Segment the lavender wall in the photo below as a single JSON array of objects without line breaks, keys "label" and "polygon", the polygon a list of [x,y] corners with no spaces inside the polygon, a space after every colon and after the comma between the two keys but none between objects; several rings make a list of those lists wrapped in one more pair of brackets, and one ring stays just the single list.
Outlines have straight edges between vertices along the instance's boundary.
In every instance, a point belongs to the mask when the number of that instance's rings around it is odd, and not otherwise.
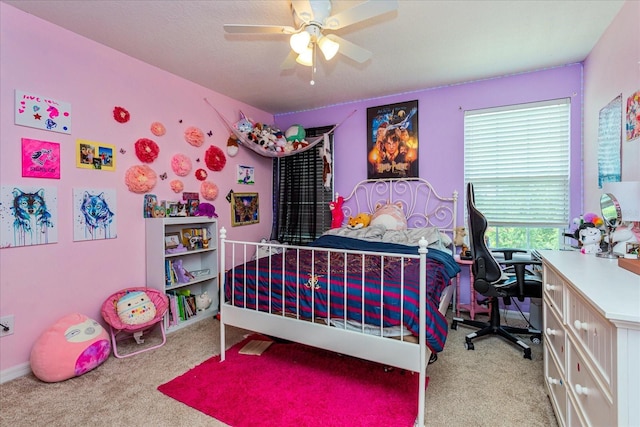
[{"label": "lavender wall", "polygon": [[[571,98],[571,192],[570,209],[573,216],[581,211],[581,151],[582,65],[576,64],[569,66],[494,79],[432,89],[351,103],[315,110],[275,116],[276,124],[285,129],[292,124],[299,123],[307,127],[321,126],[342,122],[352,111],[357,111],[335,131],[334,161],[335,165],[335,190],[342,194],[348,194],[355,183],[366,178],[367,145],[366,136],[366,111],[369,107],[417,99],[419,110],[419,166],[420,176],[430,181],[441,194],[448,195],[457,190],[462,201],[464,190],[464,144],[463,129],[464,111],[491,107],[561,98]],[[462,202],[458,210],[459,214],[458,222],[463,224]],[[322,90],[322,81],[316,83],[317,90]]]},{"label": "lavender wall", "polygon": [[[311,127],[340,123],[356,109],[354,114],[336,129],[334,153],[335,189],[339,194],[348,194],[356,182],[367,178],[366,110],[370,107],[417,99],[419,110],[419,175],[432,183],[441,195],[450,195],[454,190],[459,192],[458,224],[464,224],[464,111],[560,98],[571,98],[571,194],[570,207],[571,217],[579,215],[582,208],[581,201],[582,75],[581,63],[569,66],[452,86],[443,87],[347,104],[316,110],[275,116],[276,123],[284,129],[296,122]],[[469,302],[469,280],[468,271],[465,267],[462,272],[460,301]],[[316,82],[317,89],[322,91],[322,82]],[[528,311],[528,300],[523,306],[523,310]]]},{"label": "lavender wall", "polygon": [[[77,311],[101,321],[100,306],[107,296],[124,287],[145,285],[144,221],[142,217],[143,195],[128,192],[124,182],[124,173],[131,165],[140,164],[135,155],[134,143],[140,137],[153,138],[160,147],[160,157],[150,166],[159,174],[168,172],[169,179],[159,181],[153,191],[160,199],[175,200],[178,196],[169,189],[169,181],[175,178],[169,166],[170,158],[176,153],[186,153],[198,167],[205,167],[196,161],[211,144],[225,149],[229,133],[212,110],[202,101],[205,96],[229,118],[237,117],[239,108],[258,121],[272,123],[272,115],[225,97],[22,12],[0,2],[1,51],[0,132],[0,180],[3,186],[54,186],[58,193],[57,244],[0,249],[0,316],[15,314],[15,334],[0,338],[0,367],[3,379],[15,372],[24,374],[32,346],[37,337],[63,315]],[[236,157],[228,158],[226,167],[220,172],[209,172],[209,179],[218,186],[220,194],[213,203],[219,214],[220,223],[230,231],[230,237],[257,241],[271,232],[271,160],[257,156],[247,150],[242,150]],[[73,242],[72,189],[77,187],[115,189],[117,194],[117,239]],[[14,93],[16,89],[71,103],[73,134],[69,135],[14,125]],[[58,142],[61,148],[61,180],[21,178],[20,150],[22,137]],[[115,173],[76,168],[74,151],[76,138],[112,144],[127,151],[124,155],[117,153]],[[224,197],[229,190],[259,192],[262,204],[260,224],[230,228],[230,205]],[[183,138],[184,128],[192,125],[213,133],[200,149],[188,145]],[[235,185],[237,164],[254,166],[256,182],[253,186]],[[124,106],[132,115],[127,124],[118,124],[112,117],[113,106]],[[155,138],[149,130],[152,121],[164,122],[168,134]],[[199,182],[191,175],[183,179],[187,191],[199,191]]]}]

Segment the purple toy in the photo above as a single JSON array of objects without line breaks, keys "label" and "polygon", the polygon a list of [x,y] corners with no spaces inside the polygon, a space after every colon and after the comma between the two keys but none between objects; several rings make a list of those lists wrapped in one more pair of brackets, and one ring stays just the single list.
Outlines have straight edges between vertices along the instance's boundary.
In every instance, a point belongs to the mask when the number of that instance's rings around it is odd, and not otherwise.
[{"label": "purple toy", "polygon": [[209,218],[214,217],[218,218],[218,216],[215,211],[215,207],[212,204],[204,202],[199,204],[196,210],[195,215],[196,216],[208,216]]}]

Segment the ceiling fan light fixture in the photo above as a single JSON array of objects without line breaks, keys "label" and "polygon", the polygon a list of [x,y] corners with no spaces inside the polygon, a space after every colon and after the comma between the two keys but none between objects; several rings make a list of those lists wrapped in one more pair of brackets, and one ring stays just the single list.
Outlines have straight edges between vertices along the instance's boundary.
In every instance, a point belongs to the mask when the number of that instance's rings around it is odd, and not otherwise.
[{"label": "ceiling fan light fixture", "polygon": [[337,53],[339,49],[340,45],[336,42],[325,37],[321,37],[318,42],[318,45],[324,56],[327,61],[331,60]]},{"label": "ceiling fan light fixture", "polygon": [[304,51],[300,53],[296,59],[296,62],[302,65],[307,66],[312,66],[313,64],[313,49],[309,47],[307,47]]},{"label": "ceiling fan light fixture", "polygon": [[311,35],[306,31],[301,31],[301,32],[293,34],[290,39],[290,45],[293,51],[299,54],[301,54],[307,49],[311,39]]}]

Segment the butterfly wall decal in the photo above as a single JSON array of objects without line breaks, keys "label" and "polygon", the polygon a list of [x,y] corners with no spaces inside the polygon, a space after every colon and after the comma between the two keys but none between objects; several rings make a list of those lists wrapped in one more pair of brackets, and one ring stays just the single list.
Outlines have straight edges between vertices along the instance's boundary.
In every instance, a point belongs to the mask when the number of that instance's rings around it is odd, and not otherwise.
[{"label": "butterfly wall decal", "polygon": [[127,151],[123,148],[122,148],[119,150],[121,154],[125,154],[126,152]]},{"label": "butterfly wall decal", "polygon": [[210,138],[211,137],[213,133],[211,130],[207,132],[207,134]]},{"label": "butterfly wall decal", "polygon": [[167,174],[166,172],[160,175],[161,180],[163,180],[167,179]]}]

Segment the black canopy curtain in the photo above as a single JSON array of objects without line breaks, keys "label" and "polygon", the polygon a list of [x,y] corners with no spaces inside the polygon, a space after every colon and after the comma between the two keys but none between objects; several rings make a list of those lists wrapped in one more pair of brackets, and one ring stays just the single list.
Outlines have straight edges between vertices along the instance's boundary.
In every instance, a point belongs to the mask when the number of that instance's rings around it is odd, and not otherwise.
[{"label": "black canopy curtain", "polygon": [[[274,191],[273,202],[273,216],[274,220],[271,238],[283,242],[294,245],[304,245],[314,240],[331,226],[331,214],[328,203],[332,200],[333,184],[327,189],[324,185],[323,174],[324,166],[322,154],[324,149],[323,144],[318,144],[314,148],[298,154],[274,159],[273,176]],[[321,136],[333,128],[333,126],[306,129],[307,137]],[[329,136],[331,153],[333,150],[333,132]]]}]

